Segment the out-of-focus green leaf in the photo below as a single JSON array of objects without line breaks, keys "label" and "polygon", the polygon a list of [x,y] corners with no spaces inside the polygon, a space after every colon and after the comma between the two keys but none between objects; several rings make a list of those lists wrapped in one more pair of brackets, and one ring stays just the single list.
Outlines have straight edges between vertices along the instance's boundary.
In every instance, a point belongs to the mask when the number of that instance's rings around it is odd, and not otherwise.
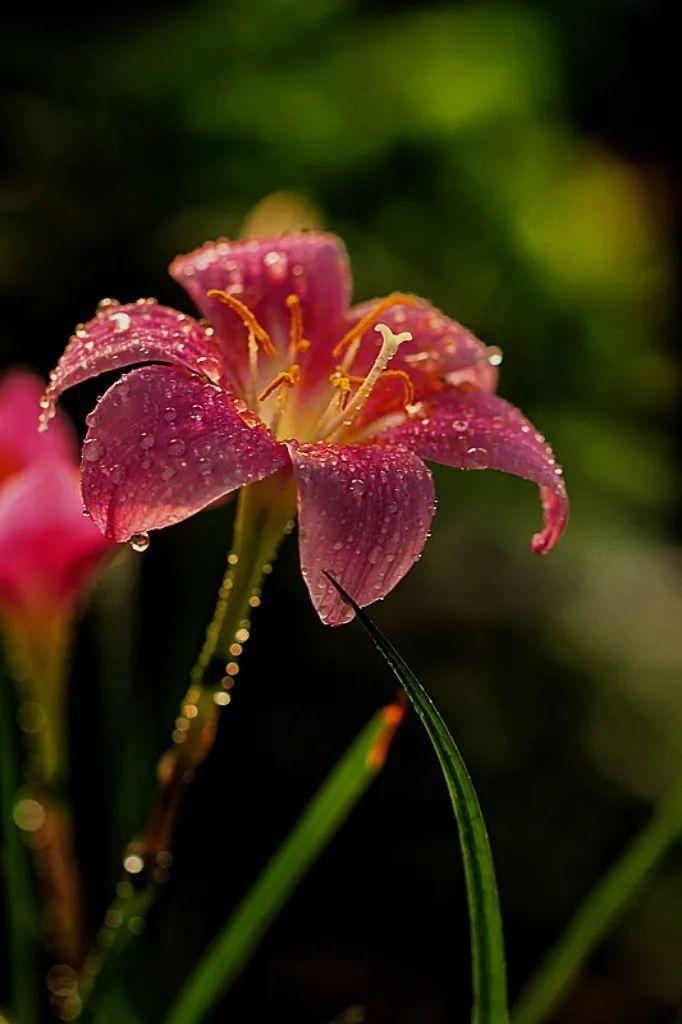
[{"label": "out-of-focus green leaf", "polygon": [[472,1012],[472,1024],[505,1024],[508,1018],[504,940],[498,893],[491,849],[477,796],[464,761],[446,725],[425,689],[392,644],[331,575],[327,576],[354,611],[401,684],[425,727],[441,765],[457,821],[466,880],[472,948],[474,1002]]},{"label": "out-of-focus green leaf", "polygon": [[540,1024],[566,993],[588,955],[614,924],[674,842],[682,835],[682,781],[661,804],[645,828],[635,839],[619,861],[615,863],[594,889],[573,919],[563,937],[552,951],[521,997],[513,1014],[513,1024]]},{"label": "out-of-focus green leaf", "polygon": [[324,849],[345,820],[383,764],[392,735],[402,716],[402,709],[397,705],[391,705],[374,715],[335,767],[287,837],[190,976],[168,1014],[165,1024],[197,1024],[217,1001],[242,970],[264,933],[300,880]]}]

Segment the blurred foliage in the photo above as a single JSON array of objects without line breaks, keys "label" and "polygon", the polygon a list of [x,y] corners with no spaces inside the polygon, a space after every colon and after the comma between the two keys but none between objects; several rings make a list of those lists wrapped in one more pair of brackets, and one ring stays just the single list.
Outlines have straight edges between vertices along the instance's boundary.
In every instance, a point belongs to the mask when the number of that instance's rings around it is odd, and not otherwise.
[{"label": "blurred foliage", "polygon": [[[506,353],[500,388],[546,431],[566,468],[573,521],[558,550],[545,560],[531,558],[526,545],[538,515],[532,488],[508,477],[438,471],[439,511],[423,560],[378,615],[433,691],[476,777],[497,857],[514,992],[594,881],[678,772],[682,750],[679,505],[673,446],[677,392],[671,293],[674,227],[673,160],[664,147],[672,116],[666,54],[674,36],[664,8],[645,1],[393,3],[198,0],[189,4],[118,4],[83,15],[75,9],[11,16],[2,39],[4,169],[0,178],[1,358],[50,369],[75,321],[86,319],[104,293],[126,300],[145,294],[190,309],[163,269],[173,255],[219,234],[237,234],[257,202],[281,190],[296,192],[300,215],[343,234],[352,258],[358,299],[400,288],[424,294]],[[444,794],[427,746],[413,723],[399,740],[389,770],[295,900],[224,1007],[236,1024],[269,1018],[319,1024],[355,1004],[367,1006],[371,1024],[449,1021],[466,1007],[466,928],[461,877]],[[290,543],[272,579],[219,744],[182,819],[175,876],[130,967],[127,1000],[147,1023],[152,998],[165,1001],[357,727],[387,693],[388,681],[357,630],[325,631],[309,609]],[[117,872],[111,853],[141,820],[154,771],[217,585],[229,524],[223,508],[159,535],[143,562],[135,656],[125,615],[89,615],[78,654],[73,707],[75,792],[95,923]],[[682,864],[664,871],[590,967],[557,1021],[643,1022],[667,1020],[680,995]],[[441,949],[437,937],[444,904],[463,910],[460,945]],[[97,386],[65,403],[81,424]],[[405,887],[405,877],[422,879],[418,892]],[[132,587],[132,577],[121,571],[117,586]]]}]

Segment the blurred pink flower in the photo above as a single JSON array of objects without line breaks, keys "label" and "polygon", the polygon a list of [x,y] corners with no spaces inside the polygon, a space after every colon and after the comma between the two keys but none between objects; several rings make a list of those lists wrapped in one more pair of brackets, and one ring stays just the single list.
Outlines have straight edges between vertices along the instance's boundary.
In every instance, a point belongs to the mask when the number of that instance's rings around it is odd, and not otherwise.
[{"label": "blurred pink flower", "polygon": [[83,516],[76,461],[77,448],[76,439],[67,422],[60,419],[47,435],[38,432],[39,401],[42,390],[40,379],[24,371],[11,371],[0,383],[0,616],[12,632],[20,629],[25,642],[33,632],[53,627],[55,620],[62,622],[72,614],[75,601],[91,577],[93,569],[111,546],[91,521]]},{"label": "blurred pink flower", "polygon": [[269,240],[209,243],[172,263],[170,273],[187,290],[207,320],[199,321],[148,299],[124,306],[105,299],[94,320],[77,328],[54,373],[43,403],[45,425],[62,391],[99,373],[136,363],[154,363],[126,374],[108,390],[89,417],[82,464],[83,495],[94,521],[107,536],[117,541],[180,521],[233,490],[276,473],[293,474],[298,494],[301,568],[314,604],[324,622],[339,625],[353,616],[322,572],[327,569],[362,606],[385,596],[421,555],[434,511],[434,485],[422,458],[465,469],[499,468],[539,484],[546,525],[533,539],[533,550],[546,553],[561,535],[567,520],[567,498],[561,472],[547,443],[521,413],[494,393],[501,355],[424,301],[403,293],[352,308],[350,276],[343,243],[327,233],[300,233]]}]

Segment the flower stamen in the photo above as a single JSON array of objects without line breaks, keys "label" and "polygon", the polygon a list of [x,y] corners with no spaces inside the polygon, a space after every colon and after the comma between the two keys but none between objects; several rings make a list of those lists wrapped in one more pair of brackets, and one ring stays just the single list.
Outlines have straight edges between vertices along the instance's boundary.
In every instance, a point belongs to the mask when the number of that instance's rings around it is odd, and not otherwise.
[{"label": "flower stamen", "polygon": [[310,342],[303,337],[303,324],[301,304],[298,295],[293,293],[288,295],[285,301],[289,312],[290,321],[289,334],[289,358],[293,360],[298,352],[306,351],[310,347]]},{"label": "flower stamen", "polygon": [[274,356],[276,351],[269,333],[259,322],[253,312],[243,303],[234,296],[225,291],[217,289],[212,289],[207,292],[207,297],[216,299],[235,312],[249,332],[249,342],[253,339],[260,344],[267,355]]},{"label": "flower stamen", "polygon": [[417,299],[413,296],[405,293],[395,292],[381,300],[350,329],[337,344],[331,353],[336,359],[345,351],[342,368],[345,372],[351,365],[356,355],[363,335],[375,322],[378,317],[387,310],[398,304],[413,306],[417,305]]},{"label": "flower stamen", "polygon": [[375,326],[375,330],[382,335],[382,342],[380,350],[372,367],[345,408],[340,411],[325,432],[326,440],[336,440],[355,420],[365,405],[378,380],[385,371],[388,364],[395,355],[400,345],[406,341],[412,340],[412,334],[408,331],[396,333],[386,324],[380,323]]},{"label": "flower stamen", "polygon": [[279,372],[276,376],[262,391],[258,396],[258,401],[263,402],[276,390],[282,387],[291,388],[298,382],[300,372],[298,364],[292,364],[288,370]]}]

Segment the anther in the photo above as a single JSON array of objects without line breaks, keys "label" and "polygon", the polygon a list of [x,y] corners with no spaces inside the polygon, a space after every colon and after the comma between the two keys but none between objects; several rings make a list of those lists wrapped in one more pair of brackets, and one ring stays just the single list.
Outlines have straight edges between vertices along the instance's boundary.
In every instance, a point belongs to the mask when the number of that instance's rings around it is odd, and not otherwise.
[{"label": "anther", "polygon": [[249,332],[249,337],[253,337],[256,341],[260,343],[265,353],[271,356],[275,356],[275,348],[269,334],[259,322],[253,313],[246,305],[229,293],[218,289],[212,289],[207,292],[207,297],[216,299],[235,312]]},{"label": "anther", "polygon": [[294,387],[298,380],[300,372],[298,364],[293,364],[288,370],[280,372],[263,390],[258,397],[259,402],[265,401],[274,391],[283,386],[289,388]]},{"label": "anther", "polygon": [[289,337],[290,341],[289,346],[289,356],[292,360],[298,352],[305,351],[310,346],[310,342],[303,338],[303,323],[301,305],[299,297],[294,293],[290,293],[285,300],[289,312],[290,320]]}]

